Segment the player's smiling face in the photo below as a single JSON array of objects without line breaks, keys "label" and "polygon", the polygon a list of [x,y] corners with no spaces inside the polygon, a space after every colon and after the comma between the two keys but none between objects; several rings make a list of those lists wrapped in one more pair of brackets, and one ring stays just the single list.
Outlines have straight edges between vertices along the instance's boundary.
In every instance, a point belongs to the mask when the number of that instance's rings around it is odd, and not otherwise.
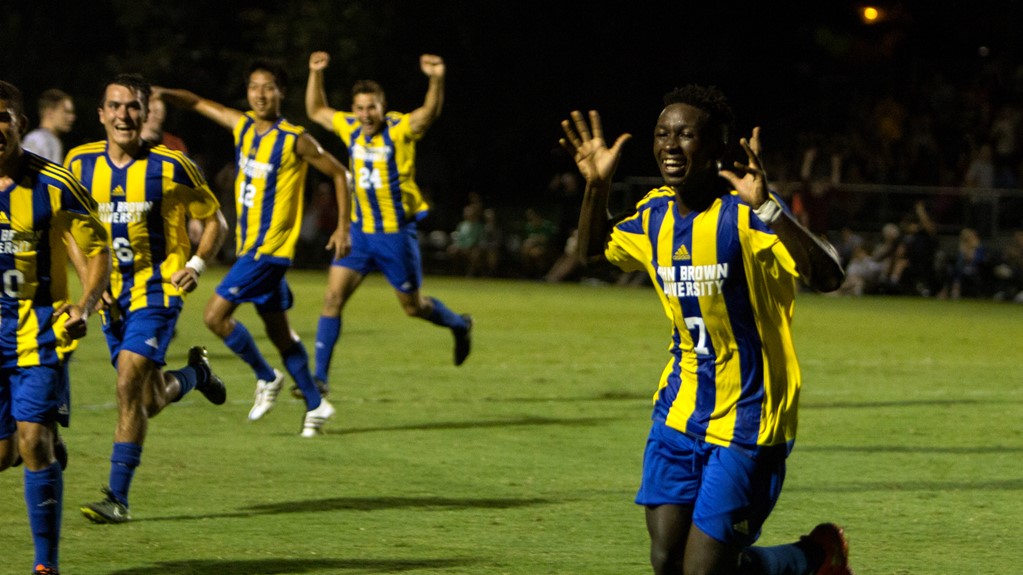
[{"label": "player's smiling face", "polygon": [[108,141],[126,149],[141,143],[141,127],[145,120],[145,103],[141,94],[136,90],[117,84],[109,84],[106,89],[103,103],[99,111],[99,119],[105,128]]},{"label": "player's smiling face", "polygon": [[361,93],[354,96],[352,107],[352,112],[358,119],[363,128],[366,135],[374,135],[382,128],[385,111],[383,102],[378,95],[367,93]]},{"label": "player's smiling face", "polygon": [[703,170],[716,168],[721,148],[717,141],[708,141],[706,131],[708,116],[704,111],[687,104],[675,103],[664,108],[656,124],[653,142],[653,152],[662,176],[666,184],[677,187],[691,174]]},{"label": "player's smiling face", "polygon": [[265,70],[254,70],[250,76],[247,88],[247,99],[251,108],[259,119],[273,121],[279,116],[282,94],[272,73]]}]

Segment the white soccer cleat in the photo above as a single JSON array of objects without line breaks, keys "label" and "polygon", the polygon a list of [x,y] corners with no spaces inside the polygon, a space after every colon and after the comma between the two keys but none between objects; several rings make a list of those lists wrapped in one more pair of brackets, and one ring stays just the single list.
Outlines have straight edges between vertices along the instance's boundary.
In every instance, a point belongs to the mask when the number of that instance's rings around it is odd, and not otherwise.
[{"label": "white soccer cleat", "polygon": [[248,415],[249,421],[255,421],[260,419],[274,407],[278,395],[283,386],[284,374],[274,368],[274,377],[273,381],[257,380],[254,403]]},{"label": "white soccer cleat", "polygon": [[301,437],[310,438],[323,434],[322,426],[335,415],[336,409],[326,399],[322,399],[320,404],[316,409],[306,412],[304,419]]}]

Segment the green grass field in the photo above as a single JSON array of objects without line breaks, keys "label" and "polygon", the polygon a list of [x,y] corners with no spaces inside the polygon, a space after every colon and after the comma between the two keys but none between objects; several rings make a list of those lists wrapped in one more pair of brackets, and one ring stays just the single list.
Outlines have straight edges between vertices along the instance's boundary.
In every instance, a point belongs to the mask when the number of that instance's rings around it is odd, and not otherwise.
[{"label": "green grass field", "polygon": [[[667,357],[668,324],[651,290],[428,276],[424,291],[477,318],[473,354],[462,368],[453,368],[451,333],[405,317],[381,276],[370,276],[349,306],[334,365],[331,398],[339,412],[323,438],[298,438],[304,405],[284,395],[275,410],[258,423],[247,422],[255,378],[201,323],[202,307],[223,270],[213,269],[186,306],[169,359],[170,368],[182,365],[188,345],[207,344],[214,368],[228,384],[228,404],[215,408],[195,392],[153,419],[131,498],[134,522],[117,526],[92,525],[79,514],[78,505],[100,498],[107,476],[115,417],[114,378],[97,318],[73,361],[73,426],[64,432],[72,458],[66,474],[61,568],[67,575],[374,574],[649,574],[643,510],[633,504],[654,385]],[[1023,512],[1023,368],[1023,305],[907,299],[838,299],[804,293],[797,304],[795,333],[804,376],[799,442],[790,460],[786,488],[760,540],[764,545],[788,542],[823,520],[845,524],[857,574],[1006,574],[1018,571],[1019,551],[1014,542]],[[27,574],[32,556],[19,469],[0,474],[0,574]],[[325,273],[295,270],[289,276],[297,301],[291,320],[311,350]],[[266,352],[271,349],[250,305],[239,312]]]}]

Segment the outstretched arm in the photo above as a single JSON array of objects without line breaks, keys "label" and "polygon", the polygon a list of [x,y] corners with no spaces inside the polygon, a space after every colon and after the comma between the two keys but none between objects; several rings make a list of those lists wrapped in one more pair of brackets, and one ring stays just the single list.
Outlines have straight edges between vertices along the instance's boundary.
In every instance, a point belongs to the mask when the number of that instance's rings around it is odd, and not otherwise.
[{"label": "outstretched arm", "polygon": [[760,127],[755,127],[750,138],[740,138],[740,144],[746,152],[748,160],[746,166],[736,161],[733,167],[744,175],[740,178],[734,171],[722,169],[719,173],[730,182],[741,198],[752,207],[755,214],[775,232],[794,260],[797,268],[808,285],[817,291],[828,292],[838,289],[844,280],[844,273],[836,250],[830,243],[816,236],[780,207],[769,195],[766,174],[761,162]]},{"label": "outstretched arm", "polygon": [[632,136],[627,133],[619,136],[612,147],[608,148],[604,139],[600,115],[592,109],[589,113],[589,126],[580,111],[571,111],[571,120],[562,120],[561,125],[566,137],[558,141],[573,157],[586,183],[584,190],[577,231],[577,256],[583,264],[602,258],[609,231],[608,199],[613,176],[621,156],[622,147]]},{"label": "outstretched arm", "polygon": [[329,53],[318,51],[310,54],[309,67],[309,75],[306,88],[305,97],[306,112],[309,119],[329,130],[333,130],[332,120],[336,110],[328,106],[324,83],[324,71],[329,64]]},{"label": "outstretched arm", "polygon": [[333,182],[338,206],[338,223],[327,244],[327,249],[333,249],[335,259],[343,257],[349,253],[351,249],[350,227],[351,219],[351,203],[347,169],[340,162],[337,158],[325,150],[320,145],[307,131],[302,134],[298,142],[297,149],[299,155],[311,165],[323,174],[331,178]]},{"label": "outstretched arm", "polygon": [[440,56],[429,54],[423,54],[420,58],[421,71],[430,79],[423,105],[410,113],[410,125],[413,132],[419,134],[424,133],[440,115],[443,106],[445,75],[446,71],[444,61]]},{"label": "outstretched arm", "polygon": [[197,112],[225,128],[232,130],[243,114],[241,111],[227,107],[214,101],[203,98],[187,90],[153,86],[153,98],[158,97],[176,107]]}]

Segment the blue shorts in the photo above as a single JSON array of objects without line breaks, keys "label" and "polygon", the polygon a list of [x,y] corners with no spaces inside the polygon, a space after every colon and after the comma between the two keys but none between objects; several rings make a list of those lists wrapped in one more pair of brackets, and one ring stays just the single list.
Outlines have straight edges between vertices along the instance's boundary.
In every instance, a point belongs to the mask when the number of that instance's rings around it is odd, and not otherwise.
[{"label": "blue shorts", "polygon": [[174,334],[176,324],[181,308],[160,308],[154,307],[124,312],[119,319],[111,321],[106,314],[107,321],[103,325],[103,331],[106,337],[111,356],[111,362],[116,367],[118,354],[123,350],[134,352],[152,361],[161,367],[165,365],[166,353]]},{"label": "blue shorts", "polygon": [[0,439],[6,439],[15,433],[17,421],[45,424],[56,421],[66,426],[70,405],[66,403],[67,393],[66,371],[63,365],[55,366],[38,366],[7,368],[0,369]]},{"label": "blue shorts", "polygon": [[660,422],[655,422],[650,431],[644,456],[642,483],[635,500],[637,504],[648,506],[671,504],[692,508],[693,524],[709,536],[723,543],[750,546],[759,538],[762,527],[780,496],[785,474],[785,463],[790,446],[782,445],[764,448],[755,455],[741,449],[723,447],[695,439]]},{"label": "blue shorts", "polygon": [[253,255],[243,255],[235,262],[216,289],[216,293],[226,300],[236,304],[253,302],[258,312],[277,312],[289,310],[293,304],[293,296],[284,276],[290,266],[282,263],[257,260]]},{"label": "blue shorts", "polygon": [[352,249],[348,256],[332,261],[332,265],[349,268],[364,276],[375,270],[380,270],[395,289],[405,293],[410,293],[418,290],[422,284],[422,267],[417,228],[414,222],[404,225],[398,233],[384,233],[366,234],[356,227],[351,230]]}]

